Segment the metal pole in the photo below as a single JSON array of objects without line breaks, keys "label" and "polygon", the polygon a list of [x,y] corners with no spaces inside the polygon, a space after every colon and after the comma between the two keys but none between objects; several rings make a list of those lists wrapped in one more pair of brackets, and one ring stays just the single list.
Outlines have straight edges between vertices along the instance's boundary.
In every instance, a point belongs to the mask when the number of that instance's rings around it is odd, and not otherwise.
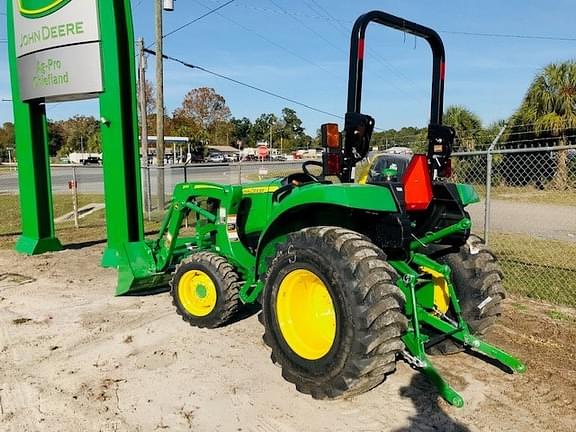
[{"label": "metal pole", "polygon": [[[148,167],[148,139],[147,114],[146,76],[145,74],[146,64],[146,59],[144,53],[144,39],[140,38],[138,42],[139,54],[139,62],[138,66],[139,76],[139,90],[141,129],[141,167]],[[149,182],[145,180],[144,203],[144,208],[148,209],[148,190],[150,186]]]},{"label": "metal pole", "polygon": [[147,211],[148,221],[152,220],[151,216],[152,208],[152,202],[151,187],[150,170],[150,166],[146,166],[145,168],[147,172],[146,177],[146,181],[147,185],[146,189],[147,197]]},{"label": "metal pole", "polygon": [[72,186],[73,196],[73,206],[74,220],[75,228],[78,229],[79,227],[78,203],[77,181],[77,178],[76,167],[73,167],[72,172],[73,170],[73,182]]},{"label": "metal pole", "polygon": [[484,243],[488,246],[489,239],[489,235],[491,212],[491,195],[492,175],[492,171],[493,153],[494,148],[499,141],[506,128],[506,123],[501,129],[493,141],[488,149],[487,154],[487,167],[486,190],[485,204],[484,227]]},{"label": "metal pole", "polygon": [[163,74],[163,7],[163,0],[156,0],[156,104],[157,120],[156,143],[157,165],[158,169],[157,176],[157,184],[158,204],[160,209],[163,210],[165,206],[164,175],[164,109]]},{"label": "metal pole", "polygon": [[272,121],[270,124],[270,141],[269,148],[271,151],[272,147]]}]

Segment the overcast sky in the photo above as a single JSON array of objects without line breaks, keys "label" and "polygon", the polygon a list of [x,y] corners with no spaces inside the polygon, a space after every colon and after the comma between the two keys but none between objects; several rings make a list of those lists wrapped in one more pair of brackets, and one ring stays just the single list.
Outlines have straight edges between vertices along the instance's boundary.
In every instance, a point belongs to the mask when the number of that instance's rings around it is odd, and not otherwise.
[{"label": "overcast sky", "polygon": [[[536,73],[548,63],[576,58],[576,3],[572,0],[538,1],[532,0],[434,1],[418,0],[360,1],[338,0],[236,0],[230,5],[166,38],[165,53],[331,113],[341,115],[345,112],[350,30],[356,17],[370,10],[379,9],[431,27],[439,31],[445,42],[447,55],[446,104],[462,104],[476,112],[486,124],[509,116],[518,107],[527,88]],[[374,116],[380,128],[426,125],[429,114],[430,70],[431,55],[425,42],[402,33],[374,26],[368,31],[363,111]],[[166,106],[170,113],[179,106],[185,93],[194,87],[210,86],[224,96],[234,116],[254,118],[265,111],[279,114],[283,106],[291,106],[297,111],[309,133],[314,134],[319,125],[336,119],[197,71],[167,61],[165,75]],[[176,0],[176,11],[165,15],[166,34],[223,3],[227,0]],[[143,36],[148,46],[154,42],[154,0],[132,0],[136,37]],[[98,115],[97,101],[49,105],[48,114],[51,119],[64,119],[76,114]],[[6,43],[0,42],[0,98],[11,98]],[[0,0],[0,41],[6,38],[6,0]],[[0,105],[0,122],[12,121],[11,105],[3,101]],[[154,78],[154,59],[150,58],[148,76]],[[496,37],[479,34],[507,35],[512,37]],[[532,36],[543,36],[551,39],[539,39]]]}]

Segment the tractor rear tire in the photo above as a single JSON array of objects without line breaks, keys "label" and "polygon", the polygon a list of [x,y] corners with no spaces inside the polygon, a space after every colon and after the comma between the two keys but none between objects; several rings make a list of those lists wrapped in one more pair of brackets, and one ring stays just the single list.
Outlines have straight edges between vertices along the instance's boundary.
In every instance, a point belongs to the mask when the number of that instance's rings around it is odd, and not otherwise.
[{"label": "tractor rear tire", "polygon": [[184,259],[177,267],[171,282],[171,295],[178,314],[192,326],[204,328],[215,328],[226,324],[237,313],[240,306],[239,291],[241,284],[239,275],[226,259],[216,254],[208,252],[198,252]]},{"label": "tractor rear tire", "polygon": [[264,341],[271,349],[273,362],[281,366],[283,378],[295,385],[297,390],[318,399],[349,397],[368,391],[383,382],[388,375],[396,370],[396,356],[404,347],[401,337],[407,330],[407,320],[403,313],[405,297],[395,283],[398,277],[393,268],[387,263],[385,254],[366,237],[355,232],[337,227],[312,227],[289,234],[286,241],[278,245],[275,254],[268,262],[262,301],[263,310],[259,318],[265,328]]},{"label": "tractor rear tire", "polygon": [[[460,248],[458,252],[453,252],[437,257],[438,261],[449,266],[452,271],[452,279],[462,310],[462,314],[468,325],[471,333],[481,338],[501,316],[501,304],[506,295],[505,291],[502,285],[503,274],[495,256],[478,236],[470,236],[465,245]],[[464,346],[455,340],[448,338],[428,348],[428,353],[435,355],[445,355],[464,351]]]}]

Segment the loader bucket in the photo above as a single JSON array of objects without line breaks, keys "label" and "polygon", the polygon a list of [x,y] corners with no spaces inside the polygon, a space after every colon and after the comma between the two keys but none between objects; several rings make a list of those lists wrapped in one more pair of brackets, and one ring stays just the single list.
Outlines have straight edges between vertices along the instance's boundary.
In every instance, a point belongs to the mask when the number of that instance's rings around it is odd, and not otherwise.
[{"label": "loader bucket", "polygon": [[119,296],[158,290],[166,286],[170,275],[165,273],[158,273],[156,270],[156,265],[152,250],[146,242],[135,242],[131,243],[125,243],[120,250],[116,295]]}]

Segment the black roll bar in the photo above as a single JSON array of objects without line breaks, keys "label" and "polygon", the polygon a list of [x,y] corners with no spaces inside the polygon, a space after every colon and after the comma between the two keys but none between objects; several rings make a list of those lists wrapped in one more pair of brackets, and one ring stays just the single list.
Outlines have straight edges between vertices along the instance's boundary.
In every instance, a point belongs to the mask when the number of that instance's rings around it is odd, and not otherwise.
[{"label": "black roll bar", "polygon": [[442,125],[445,66],[445,52],[443,43],[438,33],[429,28],[407,20],[379,11],[371,11],[359,17],[354,24],[351,41],[348,98],[348,104],[347,113],[361,113],[361,103],[363,67],[365,48],[365,35],[368,25],[373,22],[423,38],[428,42],[432,50],[433,56],[432,85],[430,125]]}]

